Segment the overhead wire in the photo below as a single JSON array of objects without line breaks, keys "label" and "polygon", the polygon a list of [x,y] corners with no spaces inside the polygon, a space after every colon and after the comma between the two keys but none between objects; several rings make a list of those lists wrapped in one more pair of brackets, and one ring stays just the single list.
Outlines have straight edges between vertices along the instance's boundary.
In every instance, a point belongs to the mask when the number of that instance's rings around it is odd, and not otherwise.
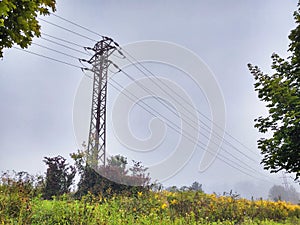
[{"label": "overhead wire", "polygon": [[65,18],[54,13],[49,12],[51,13],[50,14],[60,19],[76,26],[82,28],[82,29],[94,34],[103,38],[107,36],[102,35],[91,30],[87,28],[76,23]]},{"label": "overhead wire", "polygon": [[[224,156],[222,156],[223,158],[218,157],[218,155],[215,155],[215,156],[223,162],[232,167],[238,170],[242,173],[256,179],[260,179],[236,167],[224,160],[222,159],[224,158],[229,161],[236,165],[238,165],[238,164],[230,159]],[[190,137],[182,133],[176,129],[176,127],[179,128],[178,126],[171,126],[169,123],[168,126],[169,127],[179,134],[183,135],[186,138],[190,140],[188,141],[195,141],[190,138]],[[117,88],[116,88],[110,81],[109,84],[119,91],[131,100],[134,101],[138,100],[138,98],[136,98],[134,99],[125,94],[121,89]],[[203,143],[202,142],[197,142],[196,145],[205,151],[209,153],[214,155],[215,154],[209,150],[205,149],[204,147],[199,144],[200,143],[203,145]],[[158,116],[155,114],[154,114],[141,105],[137,102],[137,104],[152,115],[154,116]],[[172,124],[171,121],[159,114],[161,116],[170,123]],[[246,168],[240,165],[239,166],[242,168],[246,170],[247,170]],[[118,85],[121,87],[123,86]],[[156,112],[157,114],[157,111]]]},{"label": "overhead wire", "polygon": [[[257,170],[253,168],[247,164],[242,161],[239,162],[249,168],[246,168],[238,163],[229,159],[230,158],[225,157],[222,155],[220,155],[224,158],[228,160],[242,168],[255,173],[258,173],[265,177],[265,174],[264,174]],[[206,145],[202,142],[198,140],[196,141],[189,135],[183,135],[195,144],[205,151],[209,152],[209,153],[214,155],[216,154],[209,149],[211,148],[199,146],[198,142],[205,146]],[[146,106],[162,117],[174,126],[170,128],[174,129],[180,129],[180,127],[166,117],[162,116],[159,112],[152,107],[151,107],[147,105]],[[229,152],[225,150],[221,147],[221,149],[235,159],[239,161],[240,159]],[[109,79],[109,84],[112,85],[111,82],[112,81],[117,84],[121,89],[122,87],[122,85],[121,85],[116,81],[113,79]],[[139,100],[133,93],[129,93],[133,96],[135,96],[135,100]],[[119,69],[119,73],[120,72],[126,73],[124,70]],[[127,77],[128,76],[132,79],[133,79],[132,76],[130,76],[127,72]],[[174,130],[179,134],[183,134],[177,130]],[[158,100],[159,98],[152,95],[152,97],[153,97]],[[150,112],[152,116],[157,116],[152,113]],[[169,107],[169,106],[165,104],[161,103],[167,107]],[[153,94],[148,91],[143,88],[146,91],[151,94]],[[147,113],[148,112],[150,111],[146,109]],[[118,90],[122,92],[122,90],[120,89]],[[126,90],[124,91],[128,92],[130,91]],[[142,103],[145,105],[145,104],[143,101]],[[145,107],[141,107],[144,109],[145,109]],[[128,97],[126,94],[124,95]],[[133,81],[137,82],[136,80]],[[223,161],[222,159],[219,160]],[[131,100],[133,99],[131,98],[130,98]],[[217,156],[216,156],[217,158],[219,157]]]},{"label": "overhead wire", "polygon": [[72,55],[68,54],[67,53],[56,50],[43,45],[33,42],[32,44],[45,49],[55,52],[61,54],[65,56],[67,56],[71,58],[77,59],[79,58]]},{"label": "overhead wire", "polygon": [[[159,102],[163,105],[176,116],[177,114],[175,110],[167,104],[160,98],[159,97],[155,97],[155,93],[150,89],[146,87],[139,82],[139,80],[135,80],[132,76],[123,70],[119,70],[121,71],[131,80],[135,82],[138,86],[148,93],[153,97]],[[231,153],[225,149],[221,146],[219,148],[237,160],[239,160],[241,159],[235,156]],[[183,119],[184,123],[185,122],[192,128],[198,132],[198,129],[190,123],[187,121]],[[260,172],[254,169],[246,163],[242,161],[240,162],[255,172]],[[200,130],[199,133],[203,135],[206,139],[210,140],[211,139]],[[213,141],[212,142],[218,147],[219,147],[217,143]]]},{"label": "overhead wire", "polygon": [[[45,38],[42,38],[48,41],[50,41],[56,44],[58,44],[64,47],[66,46],[64,45],[62,45],[58,43]],[[59,52],[60,54],[64,54],[65,53]],[[42,47],[46,48],[48,47],[43,46]],[[66,21],[69,21],[65,19],[63,19]],[[60,18],[62,17],[57,16]],[[191,126],[190,122],[189,125]],[[80,26],[81,28],[83,27],[81,26]],[[196,129],[198,128],[193,128]],[[74,24],[73,22],[72,24]],[[90,30],[89,29],[89,31],[90,31]],[[61,40],[61,39],[60,38],[60,40]],[[48,49],[49,49],[50,48],[48,48]]]},{"label": "overhead wire", "polygon": [[63,27],[61,26],[46,20],[41,18],[38,19],[44,22],[59,28],[63,30],[67,31],[83,38],[87,39],[91,41],[96,42],[96,40],[95,39],[91,39],[90,37],[83,35],[79,33]]},{"label": "overhead wire", "polygon": [[[152,94],[153,97],[168,108],[168,109],[176,115],[176,112],[174,112],[174,109],[173,109],[165,103],[159,98],[155,98],[155,93],[154,93],[149,89],[144,86],[141,85],[138,80],[136,80],[126,72],[123,70],[121,70],[123,73],[133,81],[139,85],[142,89],[151,94]],[[263,176],[265,176],[265,174],[263,174],[260,171],[256,170],[247,164],[242,161],[239,161],[243,164],[249,168],[254,172],[262,174]],[[220,149],[221,149],[232,157],[237,160],[239,160],[241,159],[237,157],[226,150],[221,146],[220,145]],[[250,158],[247,154],[246,156],[243,152],[239,152],[242,154],[252,161],[257,162],[252,158]],[[200,131],[201,134],[208,139],[209,139],[209,137],[205,135],[205,134]],[[186,121],[184,122],[186,122],[192,127],[197,130],[198,129],[192,126],[194,125],[192,125]],[[214,142],[213,142],[216,146],[218,144]],[[206,129],[206,131],[207,131],[209,132],[210,131]],[[210,153],[212,154],[211,150]],[[245,170],[245,167],[241,167],[244,168]],[[233,145],[232,147],[234,147]]]},{"label": "overhead wire", "polygon": [[[254,162],[257,162],[257,160],[253,159],[253,158],[247,155],[238,149],[230,143],[219,135],[214,132],[211,133],[220,140],[228,144],[237,151],[245,157]],[[183,121],[187,122],[193,129],[198,131],[197,125],[191,118],[184,114],[182,115],[186,118],[184,119],[183,117]],[[151,77],[147,76],[148,77],[149,77],[154,84],[159,87],[161,91],[162,91],[170,97],[179,104],[181,103],[175,98],[174,98],[167,92]],[[141,87],[140,82],[131,77],[130,75],[122,70],[125,75],[135,82]],[[173,109],[164,103],[163,102],[160,98],[157,98],[157,100],[166,106],[172,113],[176,113]],[[146,88],[150,94],[155,95],[155,93],[146,87],[144,86],[141,88],[145,89]],[[188,111],[186,107],[183,107],[186,112],[190,113],[192,112]],[[209,128],[209,126],[204,123],[200,120],[197,121],[199,121],[205,125]],[[204,128],[204,130],[210,133],[210,130]],[[185,119],[187,119],[190,121],[192,121],[193,125],[189,122]],[[164,84],[166,87],[167,85],[169,89],[172,90],[168,85]],[[211,143],[213,143],[218,146],[218,144],[214,142]],[[206,136],[206,138],[207,138],[209,139],[210,138]],[[220,148],[224,150],[221,146]],[[197,108],[192,107],[195,109]],[[156,78],[158,77],[156,76],[155,76]],[[159,82],[162,83],[164,82]]]},{"label": "overhead wire", "polygon": [[[226,143],[237,151],[241,154],[248,158],[249,159],[253,161],[258,162],[252,158],[251,158],[247,155],[241,151],[229,142],[223,137],[221,137],[221,140]],[[95,32],[91,31],[91,30],[84,27],[75,23],[64,18],[59,16],[56,16],[66,21],[71,23],[72,24],[85,29],[86,30],[102,37],[104,36],[102,35],[101,35]],[[155,76],[155,75],[141,64],[139,65],[141,65],[149,72]],[[205,117],[212,122],[208,117]],[[209,125],[208,127],[204,122],[204,126],[205,124],[209,129]],[[198,112],[201,114],[203,114],[200,111]],[[127,55],[129,55],[128,51],[127,53],[126,51]],[[133,59],[134,57],[130,55]],[[137,63],[139,63],[141,62],[138,62],[136,59]],[[136,64],[134,63],[133,63],[134,65]],[[204,113],[203,116],[205,116]],[[207,128],[206,131],[208,131]],[[200,122],[202,122],[201,120]],[[215,135],[214,133],[213,135]]]},{"label": "overhead wire", "polygon": [[[196,109],[200,115],[201,115],[206,119],[215,125],[221,130],[225,132],[226,134],[232,138],[241,145],[246,148],[252,152],[253,152],[253,150],[249,148],[241,142],[240,141],[236,139],[225,130],[217,124],[207,116],[203,113],[197,109]],[[156,75],[154,74],[146,67],[136,59],[127,51],[122,48],[123,51],[130,57],[137,62],[135,63],[133,62],[126,57],[129,62],[134,65],[138,64],[147,71],[153,76],[155,77]],[[183,97],[177,94],[179,93],[177,93],[172,90],[171,90],[177,97],[181,98]],[[165,85],[166,88],[170,89],[169,87]],[[140,68],[139,70],[141,71]],[[145,74],[144,71],[143,73]],[[188,102],[187,104],[189,104]],[[255,151],[254,153],[256,153]]]},{"label": "overhead wire", "polygon": [[80,45],[74,42],[69,41],[62,38],[57,37],[52,35],[46,34],[48,33],[41,32],[42,37],[45,36],[58,40],[72,45],[82,48],[86,47],[81,45]]},{"label": "overhead wire", "polygon": [[[89,39],[87,40],[97,41],[85,36],[58,25],[41,19],[43,21],[50,24],[60,28],[77,35]],[[90,32],[100,36],[103,37],[105,37],[104,36],[90,30],[86,28],[71,21],[64,19],[63,17],[57,16],[59,18],[71,23],[72,24],[77,26]],[[250,150],[252,150],[246,146],[238,140],[231,135],[225,130],[223,131],[234,140],[244,147]],[[145,67],[139,62],[136,60],[141,66],[153,75],[155,76],[152,72]],[[203,113],[199,111],[199,113],[203,115],[207,119],[211,122],[214,123],[209,117],[206,117],[206,115],[202,114]],[[62,61],[58,60],[54,59],[54,61],[60,62]],[[214,124],[217,126],[221,129],[222,129],[218,124]],[[82,69],[82,67],[75,66],[77,67]],[[130,55],[128,54],[130,53],[126,52],[127,55]],[[131,57],[134,59],[134,58],[132,55]],[[50,57],[46,57],[44,58],[48,58]],[[68,64],[70,63],[66,63],[64,64]],[[123,48],[122,50],[124,50]],[[225,139],[224,137],[223,139]],[[135,63],[134,64],[135,66]]]},{"label": "overhead wire", "polygon": [[[223,141],[229,145],[229,146],[233,148],[241,154],[247,158],[254,162],[258,162],[256,160],[251,157],[250,157],[244,153],[234,146],[224,138],[222,138],[222,142]],[[221,146],[220,145],[220,149],[227,153],[227,154],[232,155],[230,156],[234,158],[238,160],[241,160],[226,150]],[[252,170],[265,176],[265,174],[263,174],[259,171],[254,169],[250,166],[242,161],[241,161],[242,163]],[[140,83],[138,81],[131,77],[130,77],[128,73],[124,72],[124,70],[122,70],[123,73],[136,83]],[[165,85],[162,81],[163,84],[171,90],[172,90],[169,86]],[[201,134],[207,138],[210,138],[206,136],[200,131]],[[156,98],[157,100],[161,102],[160,98]],[[164,90],[165,89],[159,88],[163,91],[167,94]],[[153,76],[157,78],[157,76],[156,76],[151,72],[153,75]],[[132,65],[134,62],[130,61]],[[169,107],[168,107],[166,108],[173,109]],[[215,144],[217,143],[213,142],[211,142]],[[177,93],[173,91],[173,93]],[[152,81],[154,80],[152,79],[151,79]],[[199,120],[200,122],[202,121],[200,120]],[[151,90],[150,93],[151,95]],[[166,103],[165,105],[167,106]],[[156,83],[155,81],[154,83]],[[159,86],[158,84],[157,86]],[[171,109],[170,111],[172,111]],[[185,122],[187,122],[186,120]],[[195,127],[194,129],[196,129]],[[207,129],[206,131],[208,131]],[[148,92],[149,94],[149,91]],[[177,102],[178,104],[178,101]]]},{"label": "overhead wire", "polygon": [[[161,85],[154,81],[153,81],[152,77],[147,74],[136,65],[137,64],[139,65],[152,75],[154,77],[158,77],[153,73],[141,63],[136,59],[127,51],[122,48],[122,49],[125,53],[136,61],[136,63],[129,59],[125,56],[128,61],[141,72],[157,85],[161,90],[167,94],[173,99],[177,102],[179,101],[171,95],[166,92],[165,89],[160,86]],[[253,161],[254,161],[258,162],[241,151],[231,143],[223,137],[221,136],[217,133],[213,131],[212,130],[212,135],[214,135],[217,137],[222,139],[225,143],[229,145],[241,154]],[[222,131],[227,134],[229,133],[208,117],[203,113],[188,102],[185,103],[189,105],[189,106],[193,108],[201,115],[211,123],[215,125]],[[176,92],[167,85],[162,82],[160,83],[163,84],[165,88],[169,90],[180,99],[184,100],[183,97]],[[201,124],[202,124],[208,128],[210,128],[208,125],[201,120],[199,120]],[[190,113],[192,113],[188,111],[187,108],[183,108],[188,112]],[[252,149],[248,149],[252,152],[254,151]],[[243,144],[241,143],[237,142],[240,144]]]},{"label": "overhead wire", "polygon": [[[245,157],[252,161],[257,163],[257,160],[256,160],[249,156],[244,153],[237,148],[225,139],[220,136],[221,135],[215,134],[214,132],[211,134],[218,138],[223,142],[224,142],[228,145],[233,148]],[[133,78],[127,73],[123,70],[122,71],[123,73],[133,81],[137,83],[140,87],[145,90],[145,88],[140,85],[139,81],[138,81]],[[168,108],[172,113],[176,114],[176,112],[174,112],[174,109],[170,107],[166,104],[159,98],[156,98],[156,99]],[[237,159],[237,158],[220,146],[220,150],[221,149],[229,154],[233,157]],[[198,131],[199,130],[184,119],[182,119],[186,122],[194,129]],[[184,114],[183,115],[183,116],[193,123],[196,123],[189,118],[189,117]],[[151,95],[155,96],[155,92],[154,94],[150,89],[147,88],[146,89],[148,89],[148,93],[153,94]],[[202,127],[203,129],[209,133],[211,131],[204,127]],[[204,134],[200,131],[200,133],[208,139],[210,138]],[[207,127],[209,128],[209,126],[204,123],[200,120],[198,120],[202,123]],[[164,93],[168,94],[164,89],[160,88]],[[213,144],[218,145],[217,143],[212,141]],[[154,83],[158,86],[156,82],[153,81],[153,79],[151,79]],[[132,65],[134,62],[130,61]],[[249,165],[246,166],[250,167]],[[155,76],[156,78],[158,77],[156,76]],[[114,56],[116,56],[115,54]],[[184,109],[186,109],[185,107]],[[178,101],[177,102],[178,104]]]},{"label": "overhead wire", "polygon": [[43,55],[39,53],[38,53],[28,50],[13,46],[13,48],[18,50],[23,51],[30,54],[35,55],[40,57],[45,58],[52,61],[58,62],[62,64],[63,64],[83,70],[87,69],[88,68],[81,67],[77,65],[70,63],[60,60],[58,60],[58,59]]},{"label": "overhead wire", "polygon": [[[196,109],[198,113],[211,123],[215,125],[217,127],[227,135],[242,146],[243,147],[252,152],[257,154],[257,152],[255,152],[240,141],[234,137],[228,132],[223,128],[221,127],[207,116],[203,113],[200,110]],[[85,30],[96,35],[101,37],[105,37],[105,36],[93,31],[92,30],[73,22],[61,16],[59,16],[53,13],[51,13],[51,14],[60,19],[72,24]],[[241,151],[231,143],[223,137],[221,137],[220,136],[219,134],[215,134],[215,132],[212,132],[213,135],[219,136],[219,138],[221,138],[223,139],[223,141],[232,147],[237,151],[238,151],[246,157],[249,158],[248,156],[247,156]],[[120,47],[121,51],[122,50],[129,56],[133,59],[142,67],[147,71],[154,76],[155,76],[153,73],[137,60],[127,51]],[[209,128],[211,128],[201,120],[199,121],[205,126]],[[182,97],[172,90],[171,91],[180,98],[182,98]],[[131,61],[131,62],[135,67],[136,65],[135,63]],[[165,87],[169,89],[169,87],[167,86]],[[253,157],[251,160],[253,161]],[[189,106],[193,107],[192,105]],[[127,57],[126,57],[127,59],[129,58]],[[189,104],[191,103],[186,103]]]},{"label": "overhead wire", "polygon": [[68,46],[54,41],[43,37],[41,37],[41,39],[46,41],[60,46],[71,50],[74,51],[79,52],[77,53],[81,53],[87,55],[89,55],[89,56],[91,55],[86,52],[78,50]]},{"label": "overhead wire", "polygon": [[[152,107],[148,105],[142,101],[137,101],[135,100],[139,100],[137,96],[125,89],[126,93],[122,90],[123,86],[113,79],[109,79],[108,83],[117,90],[119,91],[128,98],[133,101],[153,116],[158,116],[158,115],[164,119],[168,122],[167,125],[176,132],[181,135],[182,135],[190,141],[192,142],[199,147],[207,152],[216,156],[219,160],[242,173],[256,179],[269,182],[268,180],[259,178],[259,177],[254,176],[240,169],[241,168],[252,173],[255,172],[259,172],[255,170],[253,171],[247,168],[242,166],[235,161],[234,161],[227,157],[221,154],[215,155],[215,153],[205,148],[205,144],[203,142],[197,141],[196,141],[188,135],[183,134],[179,131],[180,127],[172,121],[166,117],[164,116]],[[116,87],[114,84],[115,84],[120,87],[120,88]],[[233,164],[228,163],[226,160],[227,160]],[[127,94],[129,94],[135,98],[131,97]],[[150,110],[154,111],[154,113],[150,111]],[[222,159],[219,155],[223,157]],[[91,77],[88,78],[92,79]],[[113,84],[111,82],[115,83]],[[202,144],[202,146],[199,145]]]},{"label": "overhead wire", "polygon": [[[226,164],[253,178],[261,180],[263,179],[254,176],[238,168],[239,167],[244,169],[245,170],[249,171],[250,170],[242,166],[236,162],[225,156],[221,155],[224,158],[220,158],[217,154],[216,157],[217,158]],[[24,51],[28,53],[32,54],[45,58],[49,59],[53,61],[61,63],[78,68],[79,68],[83,71],[88,69],[86,68],[77,66],[77,65],[72,64],[53,58],[27,50],[15,47],[13,48]],[[178,132],[178,128],[181,129],[175,123],[171,121],[167,118],[163,116],[156,110],[152,107],[149,108],[151,109],[157,113],[159,115],[169,122],[169,127],[179,134],[183,134],[179,131]],[[199,143],[200,143],[205,146],[205,144],[201,142],[195,142],[190,136],[184,135],[186,138],[193,142],[202,149],[205,150],[205,148],[204,147],[199,145]],[[109,82],[112,86],[111,81],[112,81],[118,85],[118,86],[123,87],[115,81],[111,79]],[[238,166],[234,166],[226,161],[223,159],[225,159],[233,163]],[[210,153],[211,154],[215,154],[210,151],[211,150],[206,149],[206,151]],[[134,94],[130,93],[132,95],[137,99],[137,98]],[[50,49],[55,51],[56,52],[60,52],[53,49]],[[158,116],[152,113],[151,113],[152,115],[156,116]],[[141,107],[145,109],[145,107],[141,106]],[[174,126],[170,126],[170,122],[172,125]],[[258,172],[256,171],[251,171],[252,172]],[[92,78],[88,76],[91,80]],[[146,109],[148,112],[150,111]],[[131,99],[133,98],[128,97]],[[126,95],[127,97],[129,96],[127,95]],[[146,106],[150,107],[147,105],[146,105]]]}]

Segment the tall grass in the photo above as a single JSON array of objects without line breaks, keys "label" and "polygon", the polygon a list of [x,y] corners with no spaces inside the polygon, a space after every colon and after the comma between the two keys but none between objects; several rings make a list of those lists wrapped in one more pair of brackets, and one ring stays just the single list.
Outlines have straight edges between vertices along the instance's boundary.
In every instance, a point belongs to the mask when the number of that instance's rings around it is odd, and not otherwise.
[{"label": "tall grass", "polygon": [[134,194],[112,195],[110,197],[96,196],[89,194],[78,200],[73,199],[71,195],[66,195],[50,200],[43,200],[40,195],[32,195],[32,193],[24,191],[24,187],[16,185],[2,185],[0,187],[0,224],[34,224],[38,225],[47,224],[56,224],[65,225],[69,224],[80,225],[113,224],[204,224],[250,224],[263,224],[267,225],[276,224],[300,224],[300,206],[291,204],[284,202],[274,202],[262,200],[253,201],[240,198],[236,196],[218,196],[201,192],[186,191],[182,192],[170,192],[166,191],[156,192],[139,192]]}]

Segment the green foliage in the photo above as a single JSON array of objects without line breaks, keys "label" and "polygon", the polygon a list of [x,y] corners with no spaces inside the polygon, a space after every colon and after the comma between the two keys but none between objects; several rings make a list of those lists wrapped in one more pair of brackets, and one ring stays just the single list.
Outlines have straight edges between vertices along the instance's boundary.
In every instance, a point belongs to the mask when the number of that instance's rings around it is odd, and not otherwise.
[{"label": "green foliage", "polygon": [[[70,225],[125,224],[162,224],[193,225],[197,224],[210,225],[289,225],[300,224],[300,206],[280,201],[276,202],[261,200],[249,200],[243,199],[233,192],[225,193],[226,195],[218,196],[214,194],[206,194],[202,191],[194,191],[196,190],[170,192],[165,190],[161,191],[137,190],[131,189],[126,193],[118,194],[103,195],[99,192],[96,196],[89,192],[78,200],[74,199],[71,194],[65,194],[55,197],[51,200],[44,200],[39,191],[43,185],[43,179],[39,176],[34,177],[25,172],[18,173],[3,173],[0,181],[0,224],[11,225],[19,224],[22,225],[43,225],[51,224]],[[202,186],[198,184],[193,186]]]},{"label": "green foliage", "polygon": [[43,197],[46,199],[51,199],[53,195],[54,196],[59,196],[70,191],[70,186],[72,185],[76,172],[75,167],[71,166],[69,166],[66,162],[66,158],[65,160],[62,156],[58,156],[56,157],[44,157],[44,161],[48,167],[47,169],[46,176],[46,180],[45,187],[43,191]]},{"label": "green foliage", "polygon": [[107,196],[111,196],[115,194],[125,194],[129,192],[135,193],[139,191],[147,191],[150,187],[150,179],[149,174],[146,174],[147,167],[146,169],[140,162],[133,161],[133,166],[127,169],[127,159],[123,156],[119,155],[113,156],[107,159],[107,165],[96,168],[91,168],[87,162],[87,151],[81,151],[79,149],[77,153],[73,153],[69,156],[75,160],[75,164],[80,175],[80,180],[78,184],[78,189],[75,195],[80,198],[88,193],[91,193],[95,195]]},{"label": "green foliage", "polygon": [[37,19],[37,15],[49,15],[49,9],[51,9],[54,13],[55,9],[56,1],[54,0],[2,0],[0,3],[0,58],[3,57],[3,48],[9,48],[16,44],[23,48],[29,47],[34,36],[40,37],[40,26]]},{"label": "green foliage", "polygon": [[98,167],[98,171],[99,173],[104,176],[116,183],[132,186],[148,187],[150,184],[150,180],[149,173],[147,173],[148,168],[144,167],[141,162],[138,162],[133,160],[133,166],[128,169],[127,168],[127,159],[124,157],[120,155],[115,155],[117,156],[111,156],[107,161],[107,165]]},{"label": "green foliage", "polygon": [[196,181],[194,182],[193,183],[190,187],[189,189],[193,191],[198,191],[203,192],[202,188],[202,184],[200,184],[200,183]]},{"label": "green foliage", "polygon": [[300,178],[300,88],[300,13],[300,2],[298,5],[299,9],[294,14],[294,16],[297,26],[288,37],[291,41],[289,48],[291,56],[286,60],[274,53],[272,56],[272,69],[276,71],[271,75],[265,74],[256,66],[248,64],[250,71],[254,77],[256,82],[254,86],[259,98],[263,101],[267,103],[267,107],[269,112],[268,116],[259,118],[255,120],[255,127],[262,133],[270,132],[273,136],[269,138],[261,138],[258,142],[258,146],[264,156],[262,161],[264,168],[273,172],[277,172],[281,170],[285,170],[290,173],[295,173],[295,179]]},{"label": "green foliage", "polygon": [[181,225],[185,224],[226,225],[233,225],[237,224],[242,225],[276,225],[283,224],[290,225],[299,224],[300,220],[300,206],[288,204],[283,202],[272,202],[260,200],[256,201],[252,201],[231,196],[218,196],[201,192],[190,191],[182,192],[174,192],[163,191],[159,192],[144,192],[132,193],[129,195],[115,195],[109,198],[101,196],[96,196],[89,193],[78,200],[74,200],[68,195],[63,195],[52,200],[42,200],[40,196],[23,199],[20,192],[11,193],[12,198],[17,198],[20,202],[13,202],[0,191],[0,204],[8,206],[12,203],[16,203],[18,208],[11,206],[7,208],[0,208],[0,224],[22,224],[41,225],[45,224],[75,225],[80,224],[84,225],[121,224],[176,224]]},{"label": "green foliage", "polygon": [[140,162],[133,160],[133,166],[130,168],[128,169],[131,171],[130,180],[130,184],[133,185],[137,186],[148,187],[150,184],[150,179],[151,181],[150,175],[151,174],[147,173],[148,168],[144,167],[141,162]]},{"label": "green foliage", "polygon": [[[18,220],[19,224],[29,224],[27,219],[31,216],[32,204],[31,199],[32,199],[41,194],[42,189],[44,185],[44,179],[40,176],[33,176],[25,172],[11,172],[2,173],[0,180],[0,221],[3,224],[8,224],[8,221],[12,221],[14,218]],[[3,223],[4,220],[7,223]]]},{"label": "green foliage", "polygon": [[202,188],[202,184],[200,184],[200,183],[196,181],[191,184],[193,185],[187,186],[183,186],[179,188],[177,186],[173,186],[166,188],[166,190],[172,192],[187,191],[192,191],[203,192]]}]

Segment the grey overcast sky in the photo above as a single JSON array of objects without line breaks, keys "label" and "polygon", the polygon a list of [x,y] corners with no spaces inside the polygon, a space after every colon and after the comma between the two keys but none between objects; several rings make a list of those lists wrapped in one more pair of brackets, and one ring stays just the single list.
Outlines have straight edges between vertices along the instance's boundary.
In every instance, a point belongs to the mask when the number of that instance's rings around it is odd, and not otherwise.
[{"label": "grey overcast sky", "polygon": [[[287,50],[289,42],[287,37],[291,29],[295,27],[292,13],[296,10],[297,2],[292,0],[239,0],[159,1],[93,1],[65,0],[57,2],[57,14],[94,31],[112,37],[121,45],[144,40],[157,40],[170,42],[183,46],[197,54],[213,72],[223,94],[226,108],[226,130],[232,135],[254,151],[258,151],[256,142],[260,135],[253,127],[255,118],[266,112],[264,106],[258,99],[253,87],[253,80],[247,68],[249,62],[259,66],[266,72],[270,72],[271,54],[275,52],[284,57],[288,55]],[[0,171],[11,170],[19,171],[23,170],[33,173],[45,173],[45,166],[42,161],[44,156],[54,156],[59,154],[69,159],[68,155],[78,149],[73,129],[73,104],[75,95],[83,74],[79,69],[55,62],[14,49],[7,49],[4,53],[4,59],[0,61],[0,98],[1,102],[0,133]],[[189,185],[194,181],[202,182],[205,192],[223,192],[232,189],[246,196],[266,196],[269,188],[274,184],[283,183],[278,175],[270,175],[262,170],[259,164],[260,157],[256,155],[257,163],[250,163],[252,167],[265,174],[267,181],[253,179],[230,167],[217,159],[207,171],[200,173],[196,170],[202,153],[197,152],[180,173],[165,182],[164,185]],[[77,36],[41,21],[42,32],[74,42],[84,46],[94,46],[94,42]],[[53,16],[42,18],[95,39],[96,36]],[[75,64],[80,65],[77,61],[32,45],[29,50]],[[63,48],[35,38],[34,42],[62,51]],[[115,144],[118,153],[122,154],[122,145]],[[87,57],[79,53],[72,52],[75,57]],[[249,154],[246,149],[241,149],[245,154]]]}]

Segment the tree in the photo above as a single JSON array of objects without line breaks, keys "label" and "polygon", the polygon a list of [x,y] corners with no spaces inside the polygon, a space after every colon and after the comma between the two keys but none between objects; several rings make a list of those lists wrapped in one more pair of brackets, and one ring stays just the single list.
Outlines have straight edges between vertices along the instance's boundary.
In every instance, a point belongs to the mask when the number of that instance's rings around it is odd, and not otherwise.
[{"label": "tree", "polygon": [[203,192],[202,188],[202,184],[200,184],[200,183],[196,181],[194,182],[193,183],[189,188],[189,190]]},{"label": "tree", "polygon": [[290,186],[286,189],[286,188],[280,185],[275,185],[271,187],[269,191],[269,198],[273,200],[274,201],[288,201],[295,204],[298,204],[300,200],[300,196],[298,192],[296,191],[294,187]]},{"label": "tree", "polygon": [[[180,190],[176,185],[172,185],[174,186],[168,187],[167,186],[166,190],[172,192],[178,192]],[[185,187],[186,187],[186,186],[185,185]],[[181,186],[181,188],[182,188],[182,187]]]},{"label": "tree", "polygon": [[133,160],[133,165],[130,169],[129,167],[130,172],[131,170],[130,183],[132,185],[146,187],[150,185],[150,179],[151,181],[150,174],[148,173],[146,173],[148,169],[149,168],[144,167],[141,162]]},{"label": "tree", "polygon": [[37,19],[37,15],[48,15],[50,14],[49,10],[51,9],[53,13],[56,9],[56,0],[30,0],[32,1],[24,0],[2,0],[0,3],[0,58],[4,57],[3,56],[3,49],[12,47],[14,43],[18,45],[22,48],[27,48],[31,43],[34,36],[40,37],[40,27],[39,23]]},{"label": "tree", "polygon": [[[78,184],[78,189],[76,193],[76,197],[81,197],[89,192],[95,195],[109,196],[115,194],[134,193],[140,191],[144,191],[148,190],[150,186],[149,183],[150,180],[149,175],[145,173],[147,169],[139,162],[133,161],[134,165],[128,169],[126,168],[128,163],[126,157],[119,155],[114,156],[110,156],[107,160],[107,165],[102,165],[97,168],[93,168],[88,165],[87,160],[87,150],[78,150],[78,152],[70,154],[71,158],[75,159],[75,164],[79,172],[80,176],[80,180]],[[84,149],[87,146],[83,145]],[[131,174],[128,172],[131,171]]]},{"label": "tree", "polygon": [[286,192],[283,186],[279,185],[275,185],[270,188],[269,193],[268,195],[271,200],[276,201],[286,200]]},{"label": "tree", "polygon": [[[97,195],[104,192],[104,187],[107,182],[106,181],[104,177],[103,177],[87,164],[87,150],[79,150],[75,153],[71,153],[70,156],[75,162],[75,165],[80,176],[80,179],[77,186],[78,186],[77,191],[74,195],[79,198],[85,195],[89,192],[95,195]],[[83,148],[86,149],[86,146],[83,142]]]},{"label": "tree", "polygon": [[298,180],[300,176],[300,1],[298,4],[298,10],[294,13],[294,17],[297,27],[290,33],[289,38],[291,42],[288,51],[292,54],[286,60],[274,53],[272,56],[272,68],[275,73],[271,75],[265,74],[256,66],[248,64],[249,69],[255,80],[254,86],[260,100],[267,103],[268,113],[266,117],[260,117],[255,120],[255,127],[262,133],[268,133],[272,135],[270,138],[262,138],[258,140],[258,146],[263,156],[262,163],[265,169],[269,170],[274,173],[282,170],[291,173],[295,173],[295,180]]},{"label": "tree", "polygon": [[17,193],[23,197],[27,196],[28,197],[34,197],[40,195],[44,187],[44,180],[43,176],[37,175],[34,176],[29,174],[30,173],[23,171],[19,172],[11,171],[13,172],[8,171],[3,173],[0,176],[0,192],[2,191],[3,193],[3,189],[4,187],[7,192],[6,194],[13,193]]},{"label": "tree", "polygon": [[187,191],[191,189],[187,186],[185,185],[179,188],[181,189],[178,190],[183,191]]},{"label": "tree", "polygon": [[99,167],[98,172],[105,177],[114,182],[121,184],[127,184],[128,176],[128,170],[126,169],[127,163],[128,165],[127,159],[126,157],[119,155],[115,155],[117,156],[109,156],[111,157],[107,159],[107,165]]},{"label": "tree", "polygon": [[70,186],[72,185],[76,172],[75,167],[71,166],[70,166],[66,163],[66,159],[61,156],[56,156],[58,157],[44,157],[45,160],[43,160],[46,164],[48,166],[47,170],[46,175],[45,187],[43,193],[43,197],[46,199],[51,199],[53,195],[54,196],[58,196],[61,195],[70,191]]}]

